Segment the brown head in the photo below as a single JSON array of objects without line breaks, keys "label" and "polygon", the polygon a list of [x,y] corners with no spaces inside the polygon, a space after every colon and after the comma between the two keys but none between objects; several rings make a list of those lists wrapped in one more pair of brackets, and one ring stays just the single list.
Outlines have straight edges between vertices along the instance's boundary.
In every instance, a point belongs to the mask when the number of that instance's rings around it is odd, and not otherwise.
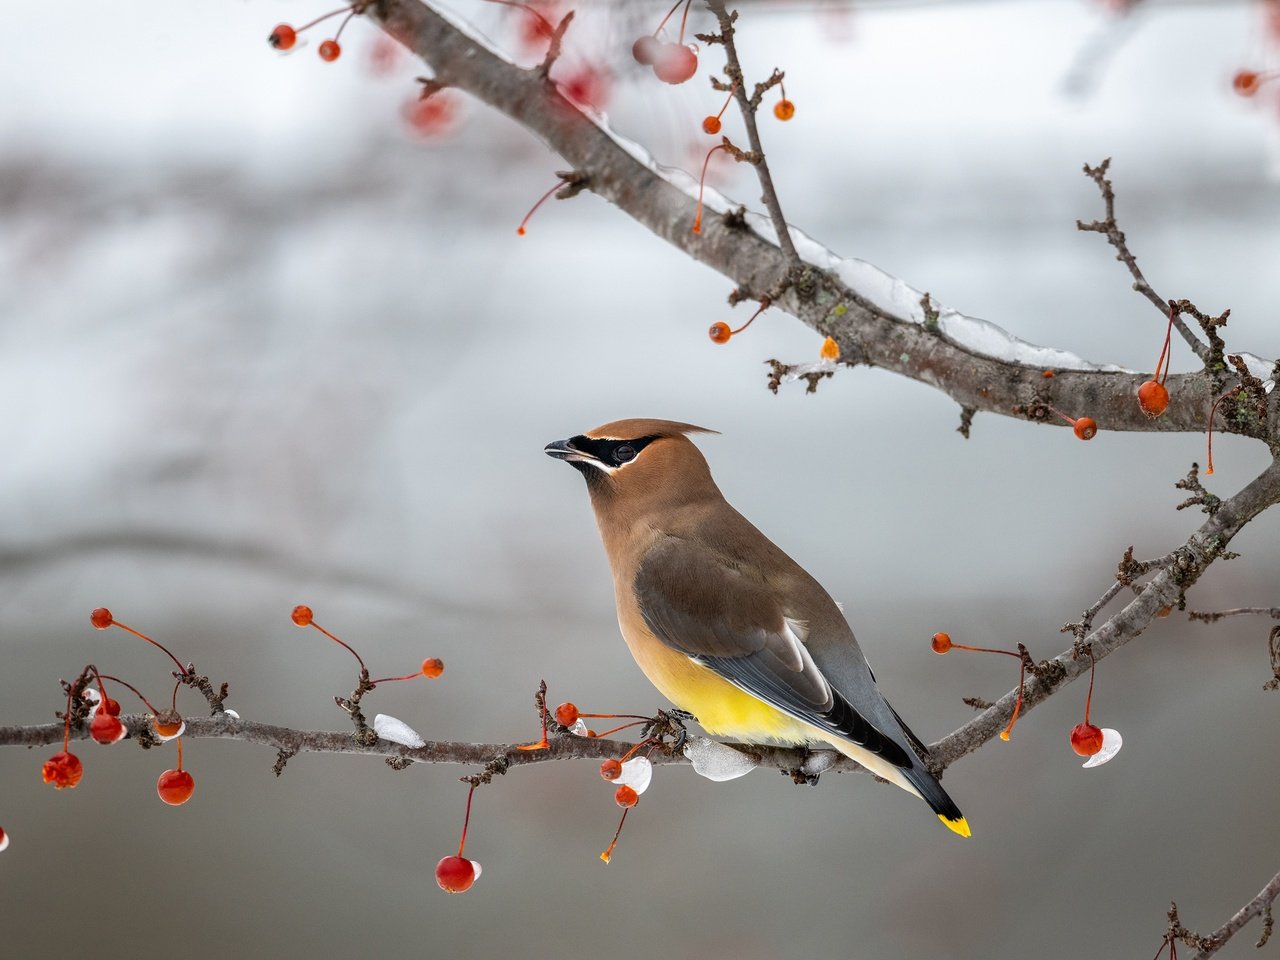
[{"label": "brown head", "polygon": [[702,454],[687,436],[691,433],[713,433],[717,432],[685,423],[654,419],[628,419],[608,423],[568,439],[547,444],[545,451],[549,456],[566,461],[584,475],[602,531],[615,524],[625,526],[658,510],[667,510],[721,496]]}]

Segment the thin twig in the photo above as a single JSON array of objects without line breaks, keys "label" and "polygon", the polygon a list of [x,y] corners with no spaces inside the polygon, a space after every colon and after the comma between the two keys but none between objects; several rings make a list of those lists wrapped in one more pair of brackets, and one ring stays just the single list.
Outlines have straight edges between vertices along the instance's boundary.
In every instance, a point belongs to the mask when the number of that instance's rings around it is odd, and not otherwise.
[{"label": "thin twig", "polygon": [[[1192,960],[1206,960],[1220,949],[1242,928],[1255,917],[1265,914],[1269,915],[1270,908],[1280,894],[1280,873],[1277,873],[1262,889],[1255,897],[1246,904],[1224,924],[1206,938],[1213,944],[1202,949]],[[1265,925],[1263,936],[1257,946],[1261,947],[1265,944],[1270,927]]]},{"label": "thin twig", "polygon": [[746,80],[739,60],[734,37],[736,13],[728,13],[723,0],[707,0],[707,5],[719,22],[721,41],[725,50],[726,62],[725,75],[736,84],[735,98],[746,128],[755,170],[762,189],[762,199],[773,223],[780,247],[789,268],[798,269],[803,265],[790,235],[790,230],[782,211],[762,145],[756,121],[756,112],[763,89],[759,90],[757,96],[749,97],[746,90]]},{"label": "thin twig", "polygon": [[[1117,252],[1117,259],[1126,265],[1134,279],[1133,288],[1145,297],[1167,318],[1171,310],[1172,302],[1161,297],[1148,282],[1138,265],[1135,257],[1129,249],[1124,233],[1119,229],[1115,215],[1115,196],[1111,182],[1106,176],[1112,158],[1106,158],[1096,167],[1084,166],[1084,173],[1096,183],[1104,201],[1105,219],[1088,223],[1077,220],[1077,228],[1082,231],[1102,233]],[[1178,332],[1202,361],[1207,362],[1209,358],[1208,348],[1197,338],[1182,319],[1180,311],[1175,309],[1173,323]]]}]

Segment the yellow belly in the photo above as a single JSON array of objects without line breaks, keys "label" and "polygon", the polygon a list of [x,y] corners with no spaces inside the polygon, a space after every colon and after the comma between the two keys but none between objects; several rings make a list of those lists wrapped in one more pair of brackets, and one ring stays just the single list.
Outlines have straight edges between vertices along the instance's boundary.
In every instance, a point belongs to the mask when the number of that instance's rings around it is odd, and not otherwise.
[{"label": "yellow belly", "polygon": [[687,656],[646,635],[634,638],[624,630],[624,637],[638,665],[663,696],[679,708],[694,714],[700,726],[709,734],[734,737],[749,741],[765,739],[794,744],[812,742],[820,738],[814,728],[793,718],[731,684],[710,669],[694,662]]}]

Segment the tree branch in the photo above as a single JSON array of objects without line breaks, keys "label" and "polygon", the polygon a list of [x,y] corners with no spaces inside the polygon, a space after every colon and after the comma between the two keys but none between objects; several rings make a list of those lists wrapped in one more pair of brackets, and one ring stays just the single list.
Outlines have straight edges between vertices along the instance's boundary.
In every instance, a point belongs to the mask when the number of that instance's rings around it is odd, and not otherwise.
[{"label": "tree branch", "polygon": [[1201,949],[1192,960],[1206,960],[1214,954],[1254,917],[1265,914],[1264,931],[1256,946],[1260,948],[1265,945],[1271,931],[1270,912],[1272,905],[1280,893],[1280,873],[1277,873],[1252,900],[1246,904],[1222,926],[1208,936],[1213,946]]},{"label": "tree branch", "polygon": [[[1057,424],[1047,404],[1094,418],[1103,430],[1204,432],[1215,387],[1204,373],[1171,375],[1166,386],[1178,399],[1160,419],[1148,420],[1135,401],[1136,388],[1149,377],[1116,367],[1093,364],[1067,352],[1028,344],[987,323],[943,308],[936,325],[925,326],[920,293],[862,261],[841,259],[797,230],[784,231],[804,265],[798,278],[773,304],[838,342],[842,354],[933,386],[967,409]],[[440,81],[466,91],[525,126],[590,179],[590,189],[694,259],[715,269],[746,290],[768,290],[789,273],[789,262],[770,221],[757,215],[708,217],[700,234],[691,233],[697,190],[696,180],[675,172],[661,172],[639,146],[616,137],[569,102],[537,69],[523,70],[420,0],[378,0],[368,13],[385,31],[428,62]],[[731,204],[711,194],[707,206],[732,214]],[[1252,436],[1247,426],[1229,421],[1224,429]],[[975,344],[1003,343],[997,354]],[[1042,376],[1046,368],[1056,371],[1053,379]]]}]

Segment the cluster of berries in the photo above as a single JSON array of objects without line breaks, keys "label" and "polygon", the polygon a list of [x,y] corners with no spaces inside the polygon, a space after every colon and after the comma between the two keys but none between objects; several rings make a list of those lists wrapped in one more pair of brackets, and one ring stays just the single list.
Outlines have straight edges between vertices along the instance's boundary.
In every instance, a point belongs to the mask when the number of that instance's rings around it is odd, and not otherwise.
[{"label": "cluster of berries", "polygon": [[[1080,756],[1087,758],[1086,767],[1099,766],[1114,757],[1124,743],[1116,730],[1099,728],[1090,722],[1090,713],[1096,666],[1091,647],[1088,650],[1091,665],[1090,684],[1085,706],[1083,721],[1072,728],[1069,739],[1073,751]],[[1020,674],[1017,697],[1009,723],[1000,733],[1001,740],[1008,741],[1022,706],[1026,672],[1029,657],[1024,648],[1020,648],[1018,652],[956,644],[946,632],[938,632],[930,639],[933,652],[943,655],[953,649],[1000,654],[1014,657],[1020,661]]]}]

